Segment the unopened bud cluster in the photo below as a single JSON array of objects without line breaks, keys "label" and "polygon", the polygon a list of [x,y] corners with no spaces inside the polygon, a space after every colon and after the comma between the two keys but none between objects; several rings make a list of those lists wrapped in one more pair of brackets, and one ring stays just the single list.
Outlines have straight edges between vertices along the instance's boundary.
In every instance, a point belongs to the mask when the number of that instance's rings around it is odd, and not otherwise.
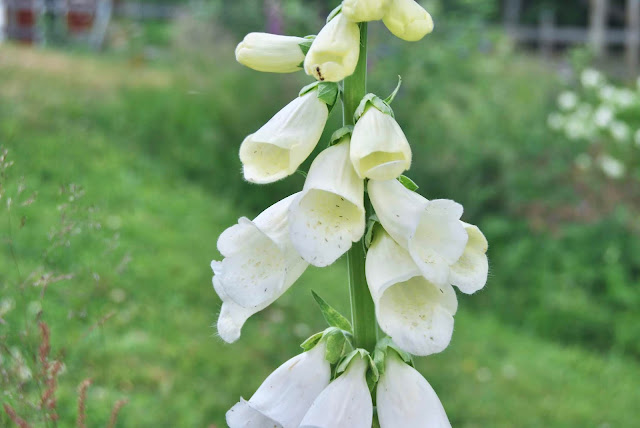
[{"label": "unopened bud cluster", "polygon": [[[219,235],[218,248],[224,259],[212,262],[214,287],[223,303],[217,325],[220,338],[231,343],[238,339],[246,319],[270,305],[291,287],[310,264],[321,268],[331,265],[354,245],[366,245],[366,277],[380,328],[389,336],[381,340],[374,350],[355,349],[348,321],[339,320],[324,332],[315,335],[302,345],[305,352],[289,360],[270,375],[248,401],[242,400],[226,414],[230,428],[243,427],[371,427],[374,413],[371,392],[375,390],[377,415],[381,428],[450,426],[441,403],[427,381],[412,367],[411,355],[424,356],[443,351],[450,342],[458,303],[453,286],[470,295],[485,286],[488,270],[486,238],[477,227],[461,221],[463,206],[451,200],[429,200],[416,193],[417,186],[403,174],[412,164],[412,150],[390,107],[396,93],[385,100],[373,94],[365,95],[355,113],[355,125],[337,129],[327,147],[312,162],[302,190],[272,205],[251,221],[245,217]],[[417,41],[434,29],[431,16],[414,0],[345,0],[331,15],[317,36],[295,37],[251,33],[239,44],[235,54],[239,62],[258,71],[285,73],[303,69],[317,81],[301,90],[298,96],[242,142],[240,150],[244,179],[259,184],[273,183],[295,173],[320,142],[330,112],[341,98],[340,82],[356,71],[361,49],[359,22],[382,20],[393,34],[408,41]],[[365,208],[365,190],[374,211]]]}]

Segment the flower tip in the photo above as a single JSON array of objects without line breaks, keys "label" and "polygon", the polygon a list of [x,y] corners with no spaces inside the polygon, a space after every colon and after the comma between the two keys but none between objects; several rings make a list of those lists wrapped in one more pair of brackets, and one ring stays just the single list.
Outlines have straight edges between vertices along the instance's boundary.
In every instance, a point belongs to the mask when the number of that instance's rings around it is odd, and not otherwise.
[{"label": "flower tip", "polygon": [[282,425],[276,422],[251,406],[249,402],[241,398],[240,402],[239,402],[226,412],[226,419],[227,425],[231,428],[256,427],[282,428]]},{"label": "flower tip", "polygon": [[234,320],[221,314],[218,320],[217,325],[217,331],[220,338],[227,343],[231,344],[235,342],[240,338],[241,334],[241,326],[237,325]]}]

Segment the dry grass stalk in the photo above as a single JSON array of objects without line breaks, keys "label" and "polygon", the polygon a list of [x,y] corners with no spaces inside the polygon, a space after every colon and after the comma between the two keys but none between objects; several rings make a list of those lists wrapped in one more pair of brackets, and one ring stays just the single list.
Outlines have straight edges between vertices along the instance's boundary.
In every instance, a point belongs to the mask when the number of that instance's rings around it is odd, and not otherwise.
[{"label": "dry grass stalk", "polygon": [[116,402],[112,410],[110,420],[108,427],[109,428],[115,428],[120,410],[127,404],[128,404],[128,400],[124,399]]},{"label": "dry grass stalk", "polygon": [[18,427],[23,428],[31,428],[31,425],[30,425],[24,420],[17,415],[12,407],[7,404],[3,405],[5,411],[9,417]]},{"label": "dry grass stalk", "polygon": [[87,393],[88,389],[92,382],[91,379],[87,379],[82,382],[78,388],[78,400],[77,423],[77,428],[86,428],[86,405]]}]

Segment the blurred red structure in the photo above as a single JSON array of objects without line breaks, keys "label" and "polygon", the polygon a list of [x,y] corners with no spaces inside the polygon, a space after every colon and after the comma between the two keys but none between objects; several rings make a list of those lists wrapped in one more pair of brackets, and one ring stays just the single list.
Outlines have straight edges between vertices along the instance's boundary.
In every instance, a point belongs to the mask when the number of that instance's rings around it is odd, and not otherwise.
[{"label": "blurred red structure", "polygon": [[6,9],[6,38],[30,44],[43,41],[45,26],[50,25],[57,25],[68,35],[74,37],[88,36],[92,31],[98,7],[98,0],[4,0]]}]

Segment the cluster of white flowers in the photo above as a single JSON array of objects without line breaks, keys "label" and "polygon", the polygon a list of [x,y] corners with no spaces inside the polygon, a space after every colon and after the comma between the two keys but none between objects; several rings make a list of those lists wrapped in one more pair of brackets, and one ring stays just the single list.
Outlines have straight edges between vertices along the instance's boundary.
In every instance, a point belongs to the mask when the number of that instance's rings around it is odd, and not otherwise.
[{"label": "cluster of white flowers", "polygon": [[[356,244],[367,248],[365,273],[380,328],[389,336],[378,343],[375,350],[353,349],[347,320],[313,336],[303,344],[305,352],[289,360],[269,376],[248,401],[242,400],[226,413],[229,427],[341,427],[370,428],[374,413],[371,392],[375,387],[377,412],[381,428],[451,426],[439,399],[426,380],[411,365],[411,355],[424,356],[443,351],[450,342],[458,300],[452,286],[469,295],[484,287],[488,275],[487,240],[477,227],[461,221],[463,206],[451,200],[428,200],[416,193],[416,185],[401,174],[412,166],[412,150],[390,107],[394,95],[385,100],[371,93],[364,97],[355,113],[354,124],[335,131],[330,143],[312,162],[302,190],[272,205],[254,219],[243,218],[220,235],[217,245],[224,260],[212,262],[214,288],[223,302],[217,325],[219,336],[230,344],[238,339],[246,319],[273,303],[301,276],[309,264],[320,267],[330,266]],[[393,34],[408,41],[417,41],[434,29],[431,17],[415,0],[347,0],[331,14],[320,34],[303,38],[251,33],[236,48],[237,61],[256,70],[270,72],[291,72],[303,69],[317,80],[301,90],[299,96],[241,143],[240,154],[245,180],[259,184],[271,183],[294,174],[314,150],[321,137],[330,112],[340,98],[341,87],[337,83],[354,73],[360,56],[360,22],[381,19]],[[365,189],[375,211],[365,209]]]},{"label": "cluster of white flowers", "polygon": [[640,78],[638,78],[636,90],[614,85],[600,71],[588,68],[581,72],[579,81],[580,85],[577,92],[569,90],[563,92],[558,96],[557,103],[558,110],[551,113],[548,117],[548,127],[561,132],[570,140],[585,141],[593,145],[588,153],[583,153],[575,160],[580,169],[587,169],[594,165],[610,178],[622,178],[634,167],[632,163],[640,149]]}]

